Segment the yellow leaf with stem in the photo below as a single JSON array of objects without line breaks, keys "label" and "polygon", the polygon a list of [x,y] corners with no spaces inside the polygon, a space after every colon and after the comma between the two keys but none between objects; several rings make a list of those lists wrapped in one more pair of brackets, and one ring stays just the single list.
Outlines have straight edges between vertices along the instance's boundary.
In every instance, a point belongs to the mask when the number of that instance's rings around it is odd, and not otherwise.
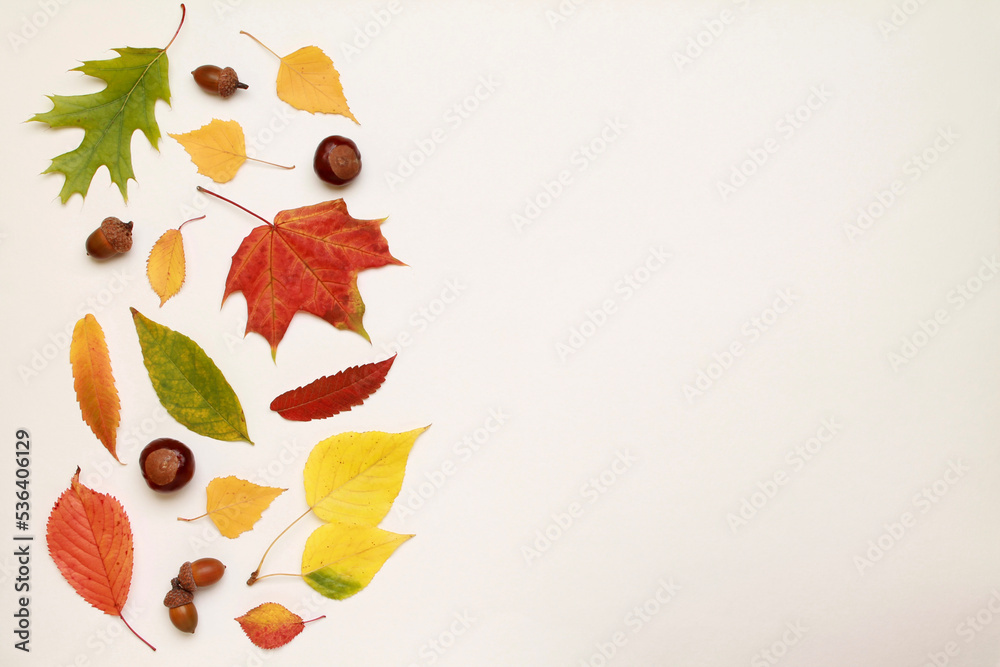
[{"label": "yellow leaf with stem", "polygon": [[224,537],[234,539],[244,532],[251,530],[273,500],[283,493],[286,489],[258,485],[233,476],[222,478],[216,478],[210,481],[207,487],[207,513],[191,519],[178,518],[183,521],[191,521],[209,516]]},{"label": "yellow leaf with stem", "polygon": [[185,261],[181,231],[182,226],[192,221],[202,219],[206,216],[201,216],[184,222],[176,229],[169,230],[162,235],[153,246],[147,261],[147,276],[153,290],[161,298],[160,307],[164,305],[168,299],[177,294],[185,281]]},{"label": "yellow leaf with stem", "polygon": [[299,521],[311,512],[330,524],[314,532],[307,543],[303,559],[302,575],[309,584],[325,595],[339,599],[349,596],[366,585],[397,546],[413,535],[400,536],[375,528],[388,512],[401,487],[408,457],[417,437],[429,427],[423,427],[402,433],[367,432],[363,433],[349,432],[327,438],[314,447],[305,465],[304,480],[308,508],[273,540],[247,583],[252,586],[258,580],[279,574],[259,575],[264,562],[273,545]]},{"label": "yellow leaf with stem", "polygon": [[279,56],[251,34],[241,31],[266,49],[281,61],[277,77],[276,86],[279,98],[296,108],[314,113],[318,112],[342,115],[358,123],[348,106],[338,72],[333,65],[332,61],[322,50],[315,46],[306,46],[284,57]]},{"label": "yellow leaf with stem", "polygon": [[248,157],[246,153],[245,136],[242,128],[238,122],[213,119],[210,123],[190,132],[182,134],[168,134],[185,148],[200,173],[219,183],[224,183],[233,179],[239,169],[248,159],[284,169],[293,169],[294,166],[288,167]]},{"label": "yellow leaf with stem", "polygon": [[314,513],[323,520],[376,526],[388,512],[402,485],[407,459],[416,439],[428,427],[423,427],[404,433],[367,432],[363,433],[348,432],[325,439],[314,447],[305,465],[304,477],[306,500]]},{"label": "yellow leaf with stem", "polygon": [[386,561],[401,544],[414,536],[397,534],[371,526],[344,524],[334,522],[318,527],[307,540],[302,558],[302,574],[306,582],[319,593],[329,598],[341,600],[353,595],[367,586]]},{"label": "yellow leaf with stem", "polygon": [[87,315],[75,324],[70,347],[70,359],[76,394],[84,421],[115,459],[121,463],[116,454],[116,434],[120,419],[120,402],[113,378],[109,354],[102,328],[92,313]]}]

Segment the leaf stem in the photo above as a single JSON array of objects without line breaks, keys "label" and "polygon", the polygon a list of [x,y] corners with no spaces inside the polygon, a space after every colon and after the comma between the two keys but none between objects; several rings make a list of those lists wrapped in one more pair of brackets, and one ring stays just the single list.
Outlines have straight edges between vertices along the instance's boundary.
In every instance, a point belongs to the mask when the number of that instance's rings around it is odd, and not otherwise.
[{"label": "leaf stem", "polygon": [[308,620],[302,621],[303,624],[309,623],[320,620],[326,618],[326,617],[327,616],[323,615],[319,617],[318,617]]},{"label": "leaf stem", "polygon": [[[251,575],[247,582],[247,586],[251,586],[258,580],[265,577],[275,575],[265,575],[262,577],[258,575],[265,559],[271,549],[278,540],[279,539],[300,520],[310,513],[313,508],[309,507],[305,512],[293,521],[274,539],[265,552],[256,570]],[[302,575],[293,575],[297,577]]]},{"label": "leaf stem", "polygon": [[178,522],[179,521],[192,522],[203,518],[209,515],[207,512],[203,514],[192,518],[177,517]]},{"label": "leaf stem", "polygon": [[[254,579],[254,583],[263,579],[276,576],[283,576],[298,577],[302,579],[303,575],[298,573],[271,573],[264,575],[260,576]],[[247,585],[252,585],[249,581]]]},{"label": "leaf stem", "polygon": [[153,646],[146,640],[135,631],[121,613],[119,611],[119,617],[132,633],[150,648],[154,651],[157,649]]},{"label": "leaf stem", "polygon": [[168,44],[163,50],[165,52],[172,44],[176,38],[184,22],[186,14],[186,7],[182,2],[181,7],[182,11],[182,15],[180,23],[174,35]]},{"label": "leaf stem", "polygon": [[191,222],[203,219],[207,216],[203,215],[202,216],[194,218],[187,220],[179,225],[178,230],[179,232],[182,227],[190,222]]},{"label": "leaf stem", "polygon": [[271,53],[277,58],[281,61],[281,57],[276,53],[251,34],[245,31],[240,30],[240,33],[249,37]]},{"label": "leaf stem", "polygon": [[201,186],[197,186],[196,190],[210,195],[227,202],[233,205],[247,213],[261,220],[270,227],[273,224],[261,216],[229,199],[206,189]]},{"label": "leaf stem", "polygon": [[258,162],[268,165],[288,170],[295,169],[294,165],[290,166],[286,166],[266,161],[256,158],[245,156],[247,160],[252,160]]}]

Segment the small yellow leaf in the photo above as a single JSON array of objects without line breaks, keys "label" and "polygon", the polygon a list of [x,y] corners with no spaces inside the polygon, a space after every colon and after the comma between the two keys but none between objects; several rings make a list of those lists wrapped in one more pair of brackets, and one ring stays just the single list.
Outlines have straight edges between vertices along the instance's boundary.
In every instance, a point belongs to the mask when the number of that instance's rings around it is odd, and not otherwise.
[{"label": "small yellow leaf", "polygon": [[212,479],[207,487],[207,514],[224,537],[232,539],[251,529],[274,499],[283,493],[285,489],[257,485],[233,476]]},{"label": "small yellow leaf", "polygon": [[249,33],[242,32],[267,49],[281,61],[276,84],[278,97],[296,108],[314,113],[318,112],[342,115],[358,123],[348,106],[340,80],[339,74],[333,65],[332,61],[322,50],[315,46],[306,46],[284,57],[280,57]]},{"label": "small yellow leaf", "polygon": [[345,433],[325,439],[314,447],[305,465],[304,478],[306,501],[318,517],[324,521],[336,521],[374,526],[386,515],[401,488],[408,456],[416,439],[428,427],[423,427],[408,432],[392,434],[383,432]]},{"label": "small yellow leaf", "polygon": [[164,233],[154,245],[150,253],[147,263],[147,276],[154,291],[161,299],[160,307],[179,291],[185,279],[185,262],[182,238],[181,232],[177,229],[171,229]]},{"label": "small yellow leaf", "polygon": [[307,540],[302,558],[302,573],[306,582],[319,593],[327,597],[340,600],[351,596],[367,586],[385,562],[401,544],[414,536],[396,534],[371,526],[344,524],[334,522],[318,527]]},{"label": "small yellow leaf", "polygon": [[93,314],[88,314],[75,324],[70,350],[70,359],[74,380],[74,386],[84,421],[115,459],[121,462],[116,453],[116,434],[120,418],[120,403],[111,369],[110,358],[103,331]]},{"label": "small yellow leaf", "polygon": [[168,134],[185,148],[198,168],[198,172],[218,183],[224,183],[233,179],[239,169],[247,159],[244,134],[241,126],[235,121],[224,121],[214,118],[210,123],[196,130],[183,134]]}]

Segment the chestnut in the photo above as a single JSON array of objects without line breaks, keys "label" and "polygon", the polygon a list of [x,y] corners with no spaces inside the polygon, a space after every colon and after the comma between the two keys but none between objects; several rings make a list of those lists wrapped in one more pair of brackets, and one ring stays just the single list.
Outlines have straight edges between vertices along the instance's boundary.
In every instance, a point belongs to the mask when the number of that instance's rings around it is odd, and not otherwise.
[{"label": "chestnut", "polygon": [[191,450],[181,442],[170,438],[160,438],[152,441],[141,451],[139,462],[140,468],[147,485],[152,489],[159,492],[166,492],[173,491],[182,487],[190,481],[194,473],[195,463]]},{"label": "chestnut", "polygon": [[337,135],[327,137],[319,144],[314,157],[314,169],[319,178],[328,183],[335,185],[343,185],[353,180],[359,173],[361,169],[361,158],[356,143],[345,137]]}]

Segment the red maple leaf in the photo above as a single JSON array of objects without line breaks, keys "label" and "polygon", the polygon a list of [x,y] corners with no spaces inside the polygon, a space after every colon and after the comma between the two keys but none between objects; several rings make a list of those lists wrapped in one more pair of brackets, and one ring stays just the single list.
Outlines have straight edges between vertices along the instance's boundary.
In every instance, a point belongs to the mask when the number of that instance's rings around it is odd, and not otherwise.
[{"label": "red maple leaf", "polygon": [[357,287],[357,275],[360,270],[402,263],[391,255],[379,226],[385,219],[359,220],[351,217],[342,198],[313,205],[279,212],[272,223],[254,228],[235,253],[227,279],[223,302],[234,292],[241,291],[247,300],[248,316],[246,331],[259,333],[270,343],[273,358],[294,314],[301,311],[317,315],[337,328],[351,330],[370,340],[362,322],[365,306]]}]

